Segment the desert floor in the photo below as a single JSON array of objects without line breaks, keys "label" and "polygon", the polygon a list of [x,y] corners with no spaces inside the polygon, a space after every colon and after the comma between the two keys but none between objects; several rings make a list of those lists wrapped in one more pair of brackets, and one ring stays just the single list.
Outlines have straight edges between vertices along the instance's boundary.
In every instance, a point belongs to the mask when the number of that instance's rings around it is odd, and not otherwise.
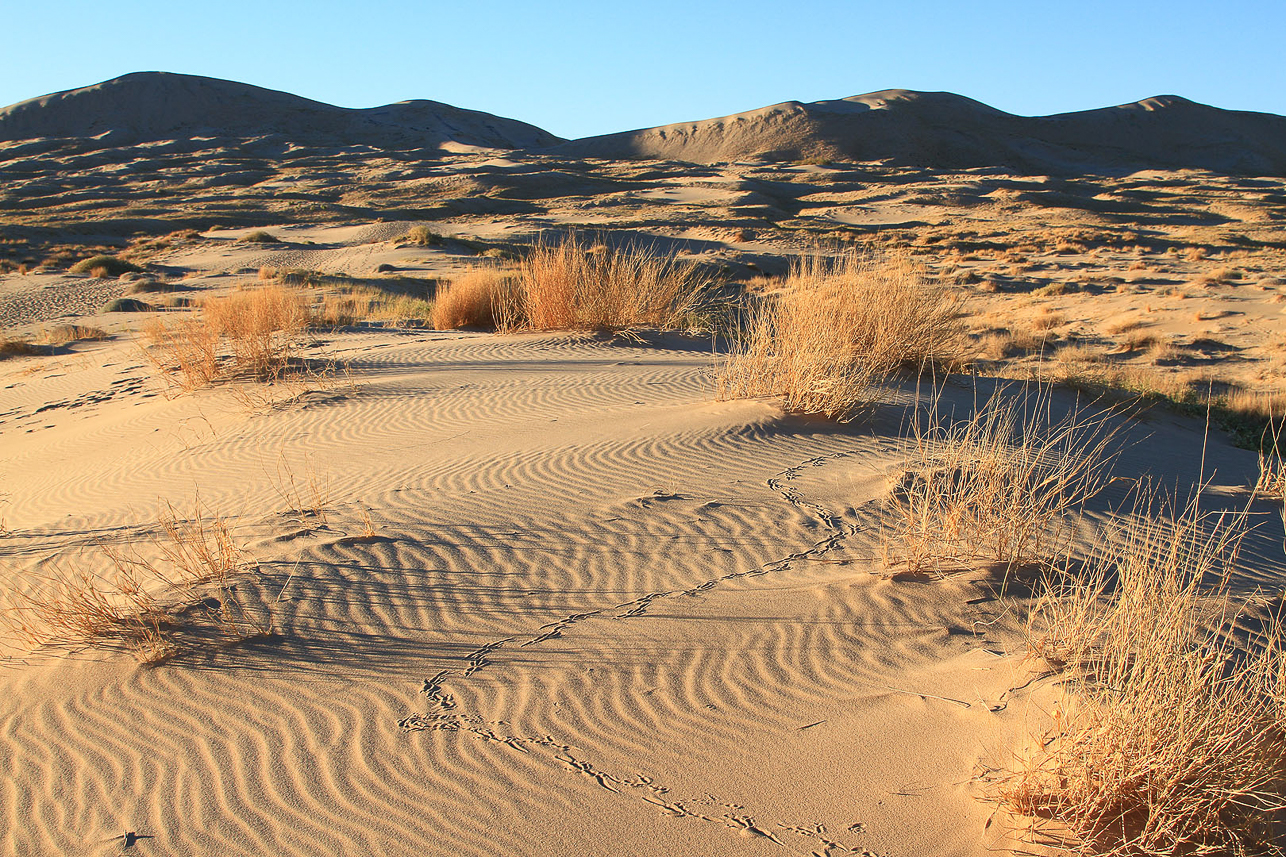
[{"label": "desert floor", "polygon": [[[985,566],[939,578],[896,574],[884,560],[915,382],[891,386],[874,412],[847,424],[784,414],[775,400],[716,401],[708,336],[441,332],[390,320],[312,334],[306,356],[331,371],[296,385],[227,384],[187,394],[167,384],[146,360],[139,331],[150,314],[100,313],[136,281],[72,275],[51,266],[0,276],[0,325],[31,338],[67,322],[99,326],[112,336],[0,362],[0,585],[20,593],[57,569],[113,574],[105,550],[155,560],[157,515],[222,517],[245,563],[226,591],[198,585],[174,594],[170,612],[183,652],[152,666],[121,650],[32,650],[6,640],[0,682],[0,854],[777,854],[982,855],[1014,844],[1015,821],[986,799],[988,771],[1007,764],[1044,727],[1055,689],[1026,654],[1023,597],[999,597],[999,577]],[[534,230],[569,226],[633,233],[750,283],[817,239],[862,237],[830,227],[874,225],[872,244],[911,254],[960,289],[984,376],[956,376],[942,388],[943,403],[964,412],[1009,376],[1153,385],[1281,391],[1286,266],[1272,232],[1286,202],[1279,182],[1255,205],[1231,179],[1142,175],[1093,189],[1062,188],[1057,219],[1015,178],[908,178],[881,197],[835,166],[799,166],[776,184],[753,165],[681,176],[604,164],[571,177],[480,156],[461,156],[452,200],[523,182],[651,183],[576,197],[543,186],[524,196],[555,201],[536,213],[452,212],[435,247],[400,240],[416,219],[332,226],[282,217],[272,246],[237,242],[250,228],[201,229],[148,253],[149,269],[192,299],[254,284],[263,266],[331,275],[320,289],[436,282],[497,259]],[[1094,501],[1078,538],[1088,540],[1139,477],[1150,476],[1182,493],[1203,481],[1210,508],[1244,506],[1258,458],[1197,418],[1154,407],[1120,421],[1118,481]],[[1280,508],[1258,501],[1234,590],[1268,603],[1286,587]],[[55,226],[23,238],[23,254],[100,244]],[[793,210],[769,223],[760,216],[788,196]],[[1058,388],[1054,407],[1072,409],[1078,393]]]}]

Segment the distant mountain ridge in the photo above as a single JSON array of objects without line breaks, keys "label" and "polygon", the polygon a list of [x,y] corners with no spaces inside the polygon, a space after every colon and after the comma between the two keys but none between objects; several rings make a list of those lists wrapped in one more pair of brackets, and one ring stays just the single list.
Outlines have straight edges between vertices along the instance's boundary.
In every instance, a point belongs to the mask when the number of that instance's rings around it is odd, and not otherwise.
[{"label": "distant mountain ridge", "polygon": [[106,134],[105,142],[115,145],[202,136],[247,138],[276,134],[305,144],[331,142],[385,146],[404,145],[437,146],[446,143],[495,148],[549,147],[562,139],[526,123],[432,101],[416,100],[365,109],[343,108],[278,91],[212,78],[163,72],[136,72],[90,86],[46,95],[0,109],[0,142],[38,138],[87,138]]},{"label": "distant mountain ridge", "polygon": [[782,160],[829,159],[887,162],[896,165],[949,169],[1003,167],[1024,172],[1061,173],[1194,168],[1234,174],[1286,175],[1286,117],[1272,114],[1224,110],[1173,96],[1160,96],[1121,106],[1040,117],[1019,117],[953,93],[888,90],[839,100],[804,103],[792,101],[730,116],[574,140],[555,148],[560,154],[611,159],[659,158],[708,163],[751,159]]},{"label": "distant mountain ridge", "polygon": [[567,141],[527,123],[431,101],[411,101],[365,109],[348,109],[242,83],[163,72],[139,72],[91,86],[48,95],[0,109],[0,142],[44,138],[101,138],[104,147],[195,137],[247,138],[274,135],[302,145],[365,144],[380,148],[461,146],[528,150],[563,157],[614,159],[656,158],[706,164],[750,159],[776,161],[828,160],[879,161],[893,165],[937,169],[1000,168],[1023,173],[1067,174],[1166,169],[1201,169],[1228,174],[1286,176],[1286,117],[1273,114],[1225,110],[1173,96],[1160,96],[1114,107],[1039,117],[1016,116],[953,93],[892,90],[810,103],[792,101],[734,115]]}]

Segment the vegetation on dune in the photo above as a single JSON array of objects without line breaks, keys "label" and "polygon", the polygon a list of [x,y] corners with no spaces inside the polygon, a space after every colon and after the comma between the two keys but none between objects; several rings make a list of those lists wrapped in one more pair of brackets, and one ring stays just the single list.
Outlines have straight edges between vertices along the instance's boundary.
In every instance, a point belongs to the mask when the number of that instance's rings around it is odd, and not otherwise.
[{"label": "vegetation on dune", "polygon": [[945,288],[924,278],[923,272],[903,257],[870,257],[853,250],[830,258],[817,253],[799,259],[776,291],[753,300],[730,353],[717,362],[716,381],[720,398],[782,396],[787,410],[848,419],[872,402],[873,388],[901,367],[953,364],[959,361],[961,344],[957,302]]},{"label": "vegetation on dune", "polygon": [[106,255],[97,255],[75,263],[69,270],[73,273],[88,273],[95,277],[115,277],[125,273],[138,272],[142,270],[138,265],[116,256]]}]

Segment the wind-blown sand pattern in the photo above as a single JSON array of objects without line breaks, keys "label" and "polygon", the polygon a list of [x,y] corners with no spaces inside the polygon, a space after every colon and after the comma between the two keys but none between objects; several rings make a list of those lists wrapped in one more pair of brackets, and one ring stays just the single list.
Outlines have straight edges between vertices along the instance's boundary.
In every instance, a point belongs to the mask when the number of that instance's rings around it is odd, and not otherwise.
[{"label": "wind-blown sand pattern", "polygon": [[[983,565],[944,578],[896,573],[883,562],[916,382],[895,381],[861,420],[847,424],[783,414],[777,400],[716,401],[710,337],[672,333],[488,333],[427,330],[421,320],[382,320],[309,334],[303,356],[342,372],[273,386],[233,382],[185,394],[160,378],[144,354],[140,318],[188,316],[166,294],[197,300],[258,284],[259,269],[310,271],[355,284],[431,297],[438,283],[565,227],[598,228],[604,241],[645,240],[743,288],[825,235],[914,250],[930,274],[963,294],[973,349],[999,334],[1041,330],[1039,348],[981,359],[989,374],[1025,377],[1074,348],[1099,348],[1089,367],[1117,366],[1281,391],[1283,179],[1177,171],[1057,179],[954,167],[584,160],[621,154],[578,146],[657,145],[655,130],[543,151],[439,152],[396,163],[339,149],[265,155],[237,190],[224,170],[199,189],[203,145],[238,158],[223,142],[180,139],[185,165],[157,180],[151,210],[106,221],[117,199],[143,193],[134,178],[95,175],[83,197],[59,182],[80,160],[146,157],[136,141],[32,140],[0,146],[0,162],[26,189],[0,196],[4,231],[28,253],[97,247],[137,215],[161,232],[200,227],[139,259],[172,293],[139,293],[162,313],[100,313],[139,281],[70,274],[53,264],[0,274],[0,328],[32,338],[56,323],[93,323],[115,337],[0,361],[0,590],[9,601],[59,566],[115,574],[101,547],[152,555],[159,503],[220,513],[250,561],[222,593],[210,583],[165,592],[184,651],[150,667],[121,651],[36,649],[0,640],[0,855],[299,855],[793,854],[980,855],[1018,845],[1013,821],[987,799],[987,777],[1044,728],[1055,689],[1026,654],[1023,597],[999,597],[999,573]],[[1209,508],[1244,507],[1259,461],[1199,419],[1159,409],[1120,416],[1118,479],[1091,503],[1074,536],[1087,545],[1145,475],[1185,489],[1202,483]],[[1286,572],[1280,507],[1259,497],[1233,589],[1271,612]],[[233,601],[274,633],[218,638],[213,597]],[[957,376],[943,388],[943,404],[964,414],[1000,382]],[[60,232],[88,199],[104,218],[102,237]],[[1157,361],[1122,338],[1142,327],[1170,345]],[[342,123],[356,120],[325,105],[282,103]],[[426,222],[441,236],[426,246],[403,237]],[[531,126],[488,124],[548,144]],[[1073,408],[1077,392],[1058,389],[1054,407]],[[455,138],[460,146],[535,144]],[[238,241],[263,226],[276,242]],[[313,191],[330,202],[287,207]]]}]

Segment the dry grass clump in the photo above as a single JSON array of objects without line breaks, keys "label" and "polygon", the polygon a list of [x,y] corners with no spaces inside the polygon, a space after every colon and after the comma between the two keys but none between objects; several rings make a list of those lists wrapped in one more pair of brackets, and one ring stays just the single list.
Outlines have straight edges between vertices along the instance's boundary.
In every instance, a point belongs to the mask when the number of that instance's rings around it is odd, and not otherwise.
[{"label": "dry grass clump", "polygon": [[999,360],[1022,356],[1043,351],[1047,344],[1047,337],[1037,336],[1030,331],[1018,331],[1000,330],[987,333],[979,340],[980,352],[986,359]]},{"label": "dry grass clump", "polygon": [[280,239],[268,232],[263,230],[256,230],[239,237],[238,241],[244,243],[268,244],[275,243],[282,243]]},{"label": "dry grass clump", "polygon": [[871,388],[900,367],[960,363],[963,345],[956,299],[941,285],[927,280],[920,269],[901,257],[868,257],[851,250],[831,259],[815,253],[796,262],[779,292],[752,303],[741,337],[715,370],[719,398],[783,396],[787,410],[846,419],[871,402]]},{"label": "dry grass clump", "polygon": [[[102,574],[85,568],[56,565],[30,590],[18,592],[14,603],[0,614],[0,625],[8,636],[35,650],[101,648],[130,650],[140,662],[155,663],[177,654],[182,647],[176,635],[175,615],[194,602],[217,606],[216,624],[237,640],[265,632],[265,628],[246,622],[245,614],[230,593],[228,582],[233,575],[251,569],[224,519],[205,510],[198,501],[191,518],[181,519],[168,503],[162,508],[148,556],[104,546],[107,568]],[[199,600],[192,589],[199,585],[213,585],[222,598]]]},{"label": "dry grass clump", "polygon": [[1104,329],[1107,334],[1112,335],[1118,335],[1124,333],[1132,332],[1144,327],[1147,323],[1141,319],[1137,318],[1124,318],[1106,325]]},{"label": "dry grass clump", "polygon": [[1066,678],[1050,732],[996,784],[999,798],[1014,812],[1035,818],[1033,825],[1047,838],[1087,854],[1134,855],[1282,853],[1273,829],[1286,809],[1286,671],[1280,626],[1270,619],[1257,634],[1234,630],[1245,611],[1232,603],[1223,584],[1233,571],[1245,526],[1245,515],[1209,518],[1193,503],[1176,516],[1145,501],[1081,568],[1070,567],[1037,604],[1029,633],[1033,651]]},{"label": "dry grass clump", "polygon": [[328,294],[323,297],[321,305],[312,312],[311,324],[324,327],[344,327],[368,320],[391,320],[426,319],[432,315],[434,304],[426,300],[406,295],[396,295],[374,287],[350,287],[337,294]]},{"label": "dry grass clump", "polygon": [[69,269],[73,273],[88,273],[95,277],[115,277],[125,273],[142,271],[140,267],[130,262],[115,256],[107,255],[97,255],[77,262]]},{"label": "dry grass clump", "polygon": [[58,345],[82,341],[97,341],[109,339],[110,335],[101,328],[91,326],[71,324],[55,326],[44,331],[41,338],[48,345]]},{"label": "dry grass clump", "polygon": [[443,239],[442,236],[432,231],[426,225],[420,224],[413,227],[405,234],[396,239],[401,242],[405,242],[421,246],[436,246],[442,243]]},{"label": "dry grass clump", "polygon": [[1049,330],[1064,325],[1067,320],[1064,316],[1050,309],[1046,308],[1032,319],[1032,326],[1038,330]]},{"label": "dry grass clump", "polygon": [[470,328],[495,329],[501,322],[506,308],[514,305],[518,298],[515,292],[517,281],[513,274],[494,268],[475,268],[456,278],[437,292],[432,312],[433,328],[440,330]]},{"label": "dry grass clump", "polygon": [[1286,466],[1280,454],[1275,452],[1269,453],[1260,452],[1259,457],[1259,475],[1253,490],[1256,495],[1265,497],[1286,505]]},{"label": "dry grass clump", "polygon": [[590,246],[574,235],[559,244],[539,243],[520,261],[511,301],[498,308],[497,327],[503,329],[621,329],[639,326],[673,330],[691,325],[705,306],[710,283],[692,265],[680,263],[653,250],[636,247],[612,248],[602,245]]},{"label": "dry grass clump", "polygon": [[1051,392],[1045,388],[1023,396],[998,389],[972,417],[956,420],[941,412],[939,400],[932,403],[926,416],[918,410],[904,450],[906,469],[892,491],[896,522],[884,549],[886,565],[914,573],[956,571],[982,561],[1003,564],[1007,569],[1048,559],[1061,539],[1065,519],[1106,484],[1115,434],[1102,415],[1086,415],[1075,409],[1063,416],[1054,416]]},{"label": "dry grass clump", "polygon": [[222,378],[247,377],[262,381],[271,381],[281,377],[286,370],[310,317],[302,295],[279,286],[267,286],[205,301],[199,318],[168,325],[158,320],[145,329],[153,347],[147,351],[154,363],[186,391],[209,385]]},{"label": "dry grass clump", "polygon": [[16,357],[46,354],[47,351],[32,343],[23,339],[13,338],[2,338],[0,342],[0,360]]}]

